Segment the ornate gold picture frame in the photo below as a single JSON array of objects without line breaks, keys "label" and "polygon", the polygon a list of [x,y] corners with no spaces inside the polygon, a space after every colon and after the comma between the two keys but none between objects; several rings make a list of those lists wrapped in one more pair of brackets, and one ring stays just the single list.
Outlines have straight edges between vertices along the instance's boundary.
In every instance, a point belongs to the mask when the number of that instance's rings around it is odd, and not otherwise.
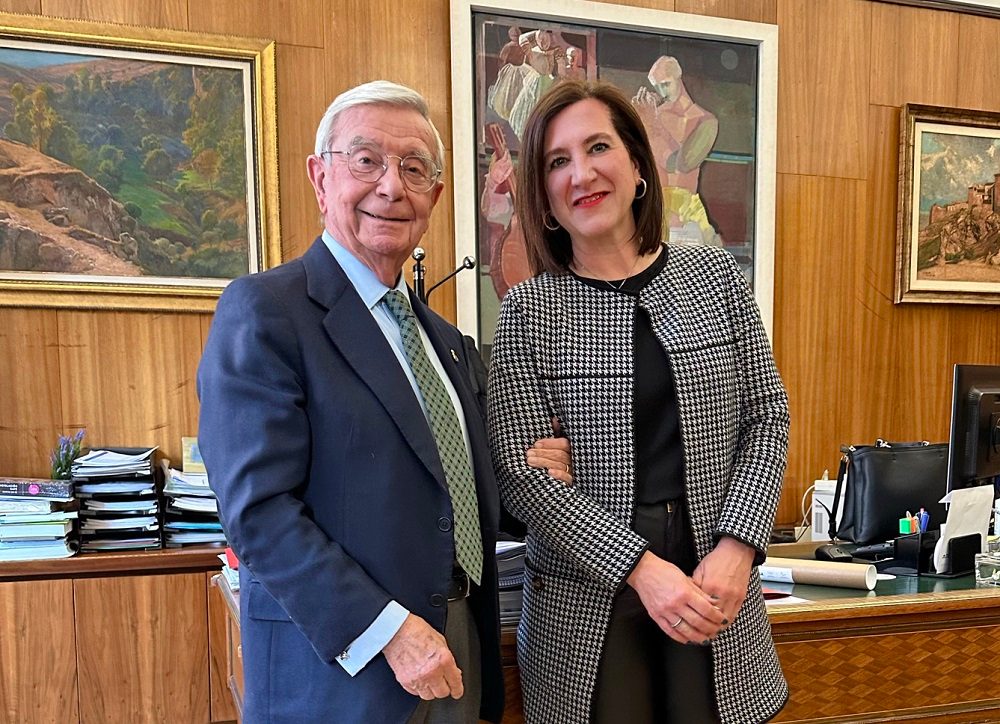
[{"label": "ornate gold picture frame", "polygon": [[274,48],[272,41],[0,13],[0,306],[209,311],[230,279],[273,266],[281,261],[278,208]]},{"label": "ornate gold picture frame", "polygon": [[1000,304],[1000,179],[1000,113],[912,104],[903,106],[900,127],[900,174],[897,234],[895,302],[909,302],[984,304]]}]

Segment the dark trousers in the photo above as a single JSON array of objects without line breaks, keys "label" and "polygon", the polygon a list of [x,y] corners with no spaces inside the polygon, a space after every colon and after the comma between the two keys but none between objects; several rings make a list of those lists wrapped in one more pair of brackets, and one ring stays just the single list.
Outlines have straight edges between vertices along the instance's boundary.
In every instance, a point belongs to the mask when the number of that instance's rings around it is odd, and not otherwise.
[{"label": "dark trousers", "polygon": [[[601,658],[592,706],[591,721],[597,724],[616,724],[623,721],[632,724],[707,724],[719,721],[715,700],[711,647],[677,644],[667,637],[649,616],[634,589],[626,584],[615,600]],[[650,542],[649,551],[676,565],[689,576],[698,564],[686,507],[678,501],[669,504],[636,505],[632,529]]]}]

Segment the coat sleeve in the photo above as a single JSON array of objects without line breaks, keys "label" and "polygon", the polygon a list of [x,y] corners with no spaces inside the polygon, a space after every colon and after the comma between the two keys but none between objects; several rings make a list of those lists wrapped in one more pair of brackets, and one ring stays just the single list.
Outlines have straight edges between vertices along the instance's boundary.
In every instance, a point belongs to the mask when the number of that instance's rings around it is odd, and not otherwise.
[{"label": "coat sleeve", "polygon": [[738,372],[740,381],[738,434],[735,458],[729,487],[714,537],[716,541],[723,536],[733,537],[753,547],[756,551],[754,564],[759,565],[764,561],[780,493],[786,463],[790,420],[786,392],[776,366],[756,302],[743,274],[730,255],[725,252],[724,257],[729,307],[736,336]]},{"label": "coat sleeve", "polygon": [[516,291],[507,293],[502,303],[492,349],[487,401],[491,447],[502,500],[507,508],[550,548],[574,562],[583,573],[613,590],[619,589],[649,544],[596,501],[548,475],[545,471],[531,468],[525,463],[525,452],[535,440],[551,435],[551,413],[536,366],[525,315],[518,305]]},{"label": "coat sleeve", "polygon": [[330,662],[373,622],[391,598],[349,555],[318,526],[301,498],[305,488],[318,482],[311,480],[312,432],[306,408],[308,390],[294,316],[281,299],[257,280],[245,277],[234,281],[220,298],[198,372],[198,390],[201,403],[199,440],[228,540],[241,561],[303,633],[322,660]]}]

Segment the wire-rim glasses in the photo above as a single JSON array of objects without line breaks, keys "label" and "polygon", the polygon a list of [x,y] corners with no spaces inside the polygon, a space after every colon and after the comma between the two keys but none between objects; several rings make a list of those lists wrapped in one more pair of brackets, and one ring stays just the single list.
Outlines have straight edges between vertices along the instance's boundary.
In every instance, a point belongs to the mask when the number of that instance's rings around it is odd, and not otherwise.
[{"label": "wire-rim glasses", "polygon": [[397,159],[399,166],[400,176],[405,186],[413,192],[422,193],[430,191],[437,182],[442,172],[435,162],[426,156],[411,154],[402,157],[385,153],[379,146],[372,144],[355,144],[345,151],[339,150],[329,150],[322,152],[320,156],[337,155],[346,157],[349,173],[358,180],[371,183],[375,183],[383,177],[389,168],[389,159]]}]

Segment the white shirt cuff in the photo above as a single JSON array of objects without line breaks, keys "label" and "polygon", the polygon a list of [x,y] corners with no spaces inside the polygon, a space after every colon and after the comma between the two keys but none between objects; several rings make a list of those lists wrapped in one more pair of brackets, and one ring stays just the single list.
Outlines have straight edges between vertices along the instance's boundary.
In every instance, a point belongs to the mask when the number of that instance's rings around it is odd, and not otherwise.
[{"label": "white shirt cuff", "polygon": [[337,661],[348,674],[353,677],[365,667],[387,644],[398,631],[409,614],[408,610],[393,600],[389,602],[372,624],[341,653],[337,657]]}]

